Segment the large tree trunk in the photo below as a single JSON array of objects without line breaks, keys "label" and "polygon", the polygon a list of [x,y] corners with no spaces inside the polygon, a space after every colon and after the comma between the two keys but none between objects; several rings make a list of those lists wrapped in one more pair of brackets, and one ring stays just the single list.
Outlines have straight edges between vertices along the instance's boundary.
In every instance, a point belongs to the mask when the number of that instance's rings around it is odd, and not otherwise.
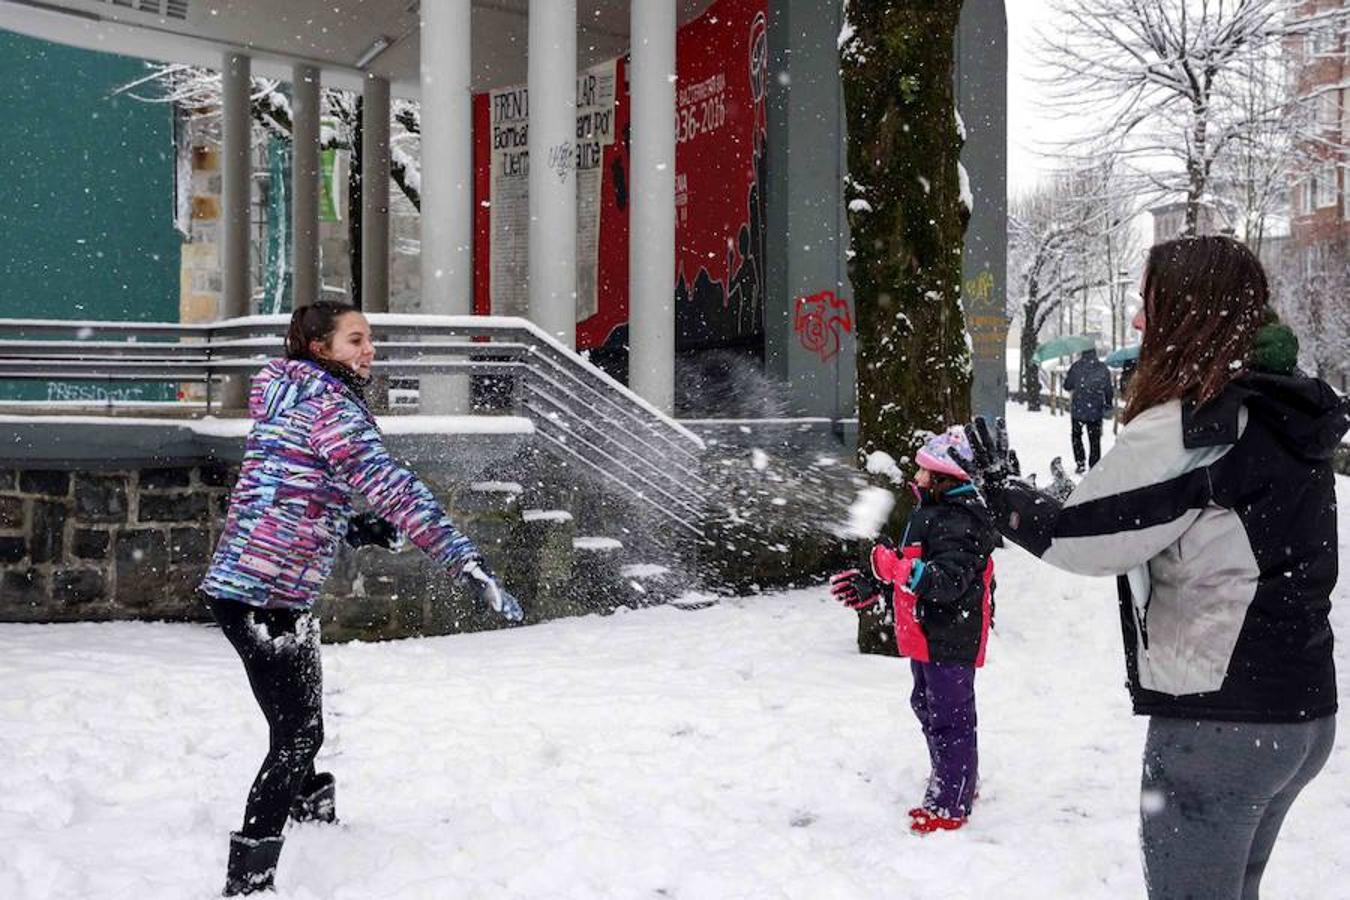
[{"label": "large tree trunk", "polygon": [[[858,338],[857,369],[860,455],[882,449],[906,467],[923,440],[923,431],[937,432],[970,416],[971,365],[960,298],[962,251],[967,212],[962,208],[957,170],[960,142],[954,113],[953,68],[961,0],[850,0],[846,11],[851,35],[840,46],[848,125],[848,178],[846,186],[852,240],[849,272],[853,286]],[[885,652],[889,631],[864,617],[858,639],[863,652]],[[907,492],[898,492],[894,525],[910,512]]]}]

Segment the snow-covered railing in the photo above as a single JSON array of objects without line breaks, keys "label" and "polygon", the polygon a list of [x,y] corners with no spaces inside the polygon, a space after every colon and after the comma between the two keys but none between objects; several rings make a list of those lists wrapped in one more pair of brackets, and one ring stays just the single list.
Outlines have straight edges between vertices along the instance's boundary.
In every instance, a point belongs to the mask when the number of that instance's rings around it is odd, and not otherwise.
[{"label": "snow-covered railing", "polygon": [[[510,388],[502,392],[512,413],[530,417],[538,437],[556,453],[624,489],[687,530],[697,533],[709,487],[700,470],[701,439],[527,320],[512,317],[375,314],[369,317],[376,333],[377,373],[396,378],[454,374],[492,377]],[[205,407],[184,405],[184,412],[211,414],[216,384],[224,377],[250,374],[281,352],[287,316],[256,316],[199,324],[0,319],[0,381],[41,381],[201,383],[207,386]]]}]

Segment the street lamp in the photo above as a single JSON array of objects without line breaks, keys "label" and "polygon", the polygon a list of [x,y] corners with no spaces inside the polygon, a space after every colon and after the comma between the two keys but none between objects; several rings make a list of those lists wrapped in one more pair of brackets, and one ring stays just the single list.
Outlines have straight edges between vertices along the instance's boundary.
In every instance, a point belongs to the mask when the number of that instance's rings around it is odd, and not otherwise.
[{"label": "street lamp", "polygon": [[[1119,303],[1119,342],[1117,346],[1125,346],[1127,342],[1127,334],[1126,327],[1127,319],[1126,302],[1130,283],[1132,279],[1129,272],[1124,269],[1119,269],[1115,282],[1118,291]],[[1117,323],[1113,322],[1113,334],[1116,330]]]}]

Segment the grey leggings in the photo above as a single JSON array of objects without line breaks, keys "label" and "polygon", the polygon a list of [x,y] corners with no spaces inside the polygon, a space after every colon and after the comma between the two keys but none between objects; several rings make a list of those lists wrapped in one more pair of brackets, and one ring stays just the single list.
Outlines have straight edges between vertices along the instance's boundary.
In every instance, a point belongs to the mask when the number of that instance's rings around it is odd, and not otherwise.
[{"label": "grey leggings", "polygon": [[1257,900],[1262,875],[1286,813],[1303,787],[1315,777],[1328,758],[1335,736],[1334,715],[1309,722],[1294,724],[1243,723],[1151,717],[1145,746],[1141,794],[1141,841],[1149,900]]}]

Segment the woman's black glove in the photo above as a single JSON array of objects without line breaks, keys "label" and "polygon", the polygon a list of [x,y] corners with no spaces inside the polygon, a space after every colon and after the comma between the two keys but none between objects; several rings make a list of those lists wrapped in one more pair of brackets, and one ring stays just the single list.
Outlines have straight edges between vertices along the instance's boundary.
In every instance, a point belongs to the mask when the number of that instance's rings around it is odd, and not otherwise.
[{"label": "woman's black glove", "polygon": [[1002,417],[995,419],[995,433],[991,436],[986,419],[978,416],[972,424],[967,424],[964,428],[972,453],[972,459],[966,459],[959,455],[953,447],[948,449],[948,456],[965,471],[977,488],[983,491],[1002,489],[1009,478],[1020,477],[1020,466],[1016,454],[1008,447],[1008,435],[1005,421]]},{"label": "woman's black glove", "polygon": [[361,513],[350,518],[345,539],[348,544],[354,548],[370,545],[391,549],[397,544],[399,537],[397,529],[390,523],[374,513]]}]

